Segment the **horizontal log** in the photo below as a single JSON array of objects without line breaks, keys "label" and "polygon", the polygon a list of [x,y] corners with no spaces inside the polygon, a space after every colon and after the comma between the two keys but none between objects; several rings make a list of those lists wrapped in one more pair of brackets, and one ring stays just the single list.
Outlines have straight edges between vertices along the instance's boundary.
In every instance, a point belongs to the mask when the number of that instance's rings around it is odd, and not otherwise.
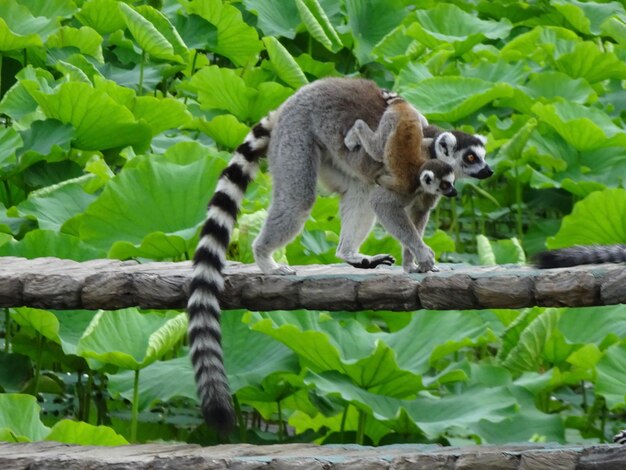
[{"label": "horizontal log", "polygon": [[[424,308],[436,310],[456,309],[517,308],[536,306],[561,306],[576,307],[626,303],[626,266],[619,264],[591,265],[560,269],[538,270],[528,266],[506,265],[484,267],[461,264],[440,264],[440,271],[423,274],[406,274],[398,267],[364,270],[345,265],[317,265],[295,266],[296,275],[288,276],[263,275],[256,266],[230,262],[225,269],[225,290],[220,300],[224,309],[277,310],[311,309],[334,310],[387,310],[404,311]],[[185,307],[191,273],[191,262],[156,262],[141,264],[134,261],[96,260],[81,262],[51,258],[28,259],[3,256],[0,260],[0,307],[15,307],[24,306],[55,309],[116,309],[133,306],[158,309]]]},{"label": "horizontal log", "polygon": [[320,446],[312,444],[293,444],[258,446],[244,444],[203,447],[195,445],[153,444],[113,447],[77,446],[49,442],[0,444],[0,468],[8,470],[44,469],[51,470],[63,470],[84,469],[101,470],[207,469],[211,468],[260,470],[289,469],[390,469],[413,469],[418,468],[460,470],[502,469],[507,470],[586,470],[597,469],[614,470],[623,469],[626,458],[626,446],[615,445],[579,446],[561,446],[553,444],[524,444],[500,446],[442,447],[436,445],[410,444],[370,447],[351,445]]}]

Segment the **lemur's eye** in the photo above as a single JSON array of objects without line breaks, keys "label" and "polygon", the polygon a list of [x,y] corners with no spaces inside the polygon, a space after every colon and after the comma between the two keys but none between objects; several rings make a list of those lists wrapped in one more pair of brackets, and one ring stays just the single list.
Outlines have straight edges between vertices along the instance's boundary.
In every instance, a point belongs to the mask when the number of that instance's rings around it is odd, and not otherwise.
[{"label": "lemur's eye", "polygon": [[447,191],[450,187],[452,185],[448,182],[446,181],[442,181],[440,185],[440,189],[443,191]]},{"label": "lemur's eye", "polygon": [[473,163],[475,162],[477,158],[475,154],[471,153],[466,155],[465,160],[469,163]]}]

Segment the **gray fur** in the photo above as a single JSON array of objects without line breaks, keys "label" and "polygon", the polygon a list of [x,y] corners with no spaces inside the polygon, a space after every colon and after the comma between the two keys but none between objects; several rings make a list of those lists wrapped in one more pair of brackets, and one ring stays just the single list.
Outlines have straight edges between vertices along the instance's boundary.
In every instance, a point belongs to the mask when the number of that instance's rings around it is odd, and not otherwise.
[{"label": "gray fur", "polygon": [[[337,256],[352,265],[371,268],[381,264],[390,264],[394,260],[388,255],[369,256],[359,253],[358,249],[371,229],[375,215],[389,233],[405,243],[410,243],[417,259],[423,261],[422,268],[429,265],[420,237],[414,237],[415,227],[425,225],[424,219],[411,221],[404,208],[409,202],[375,186],[376,178],[384,172],[384,164],[369,156],[365,148],[357,148],[351,151],[344,145],[344,138],[358,118],[370,128],[377,128],[389,101],[396,96],[383,96],[383,92],[371,81],[351,78],[326,78],[301,88],[278,109],[279,116],[271,136],[268,152],[270,170],[273,174],[273,196],[267,219],[253,246],[257,264],[264,273],[293,274],[293,268],[277,265],[272,258],[272,253],[292,240],[301,230],[315,200],[316,194],[315,188],[318,177],[330,190],[339,193],[342,224]],[[459,176],[466,176],[459,160],[454,159],[452,167]],[[462,138],[473,138],[472,142],[480,142],[469,134],[459,133]],[[454,148],[453,155],[460,156],[464,148]],[[432,132],[436,138],[442,132]],[[390,215],[398,207],[403,209]],[[422,124],[428,124],[422,115]]]},{"label": "gray fur", "polygon": [[534,256],[534,265],[541,269],[568,267],[587,264],[614,263],[626,262],[626,245],[621,244],[615,245],[600,245],[578,246],[542,252]]}]

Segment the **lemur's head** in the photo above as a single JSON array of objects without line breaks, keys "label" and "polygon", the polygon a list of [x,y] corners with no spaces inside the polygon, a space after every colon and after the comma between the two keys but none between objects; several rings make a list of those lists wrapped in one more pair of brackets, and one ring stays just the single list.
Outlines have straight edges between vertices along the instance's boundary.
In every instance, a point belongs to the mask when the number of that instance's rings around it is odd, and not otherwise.
[{"label": "lemur's head", "polygon": [[443,131],[435,126],[428,126],[424,128],[424,143],[428,148],[429,154],[431,158],[440,160],[445,162],[452,166],[456,175],[458,178],[469,177],[480,179],[484,179],[493,175],[493,171],[485,160],[486,151],[485,146],[486,142],[486,138],[477,134],[474,135],[459,131]]},{"label": "lemur's head", "polygon": [[430,159],[423,164],[420,168],[419,179],[420,184],[419,189],[425,193],[433,195],[437,195],[449,197],[453,197],[457,195],[457,189],[454,187],[455,175],[453,167],[443,161],[435,159]]}]

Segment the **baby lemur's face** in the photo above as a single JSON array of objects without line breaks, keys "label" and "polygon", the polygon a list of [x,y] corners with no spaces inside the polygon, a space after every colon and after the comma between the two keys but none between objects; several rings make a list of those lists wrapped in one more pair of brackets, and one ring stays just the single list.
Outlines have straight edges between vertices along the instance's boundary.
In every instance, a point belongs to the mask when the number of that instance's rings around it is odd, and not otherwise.
[{"label": "baby lemur's face", "polygon": [[419,176],[420,182],[420,190],[428,194],[449,197],[454,197],[458,194],[454,185],[455,179],[454,169],[448,164],[439,160],[429,160],[421,167]]}]

